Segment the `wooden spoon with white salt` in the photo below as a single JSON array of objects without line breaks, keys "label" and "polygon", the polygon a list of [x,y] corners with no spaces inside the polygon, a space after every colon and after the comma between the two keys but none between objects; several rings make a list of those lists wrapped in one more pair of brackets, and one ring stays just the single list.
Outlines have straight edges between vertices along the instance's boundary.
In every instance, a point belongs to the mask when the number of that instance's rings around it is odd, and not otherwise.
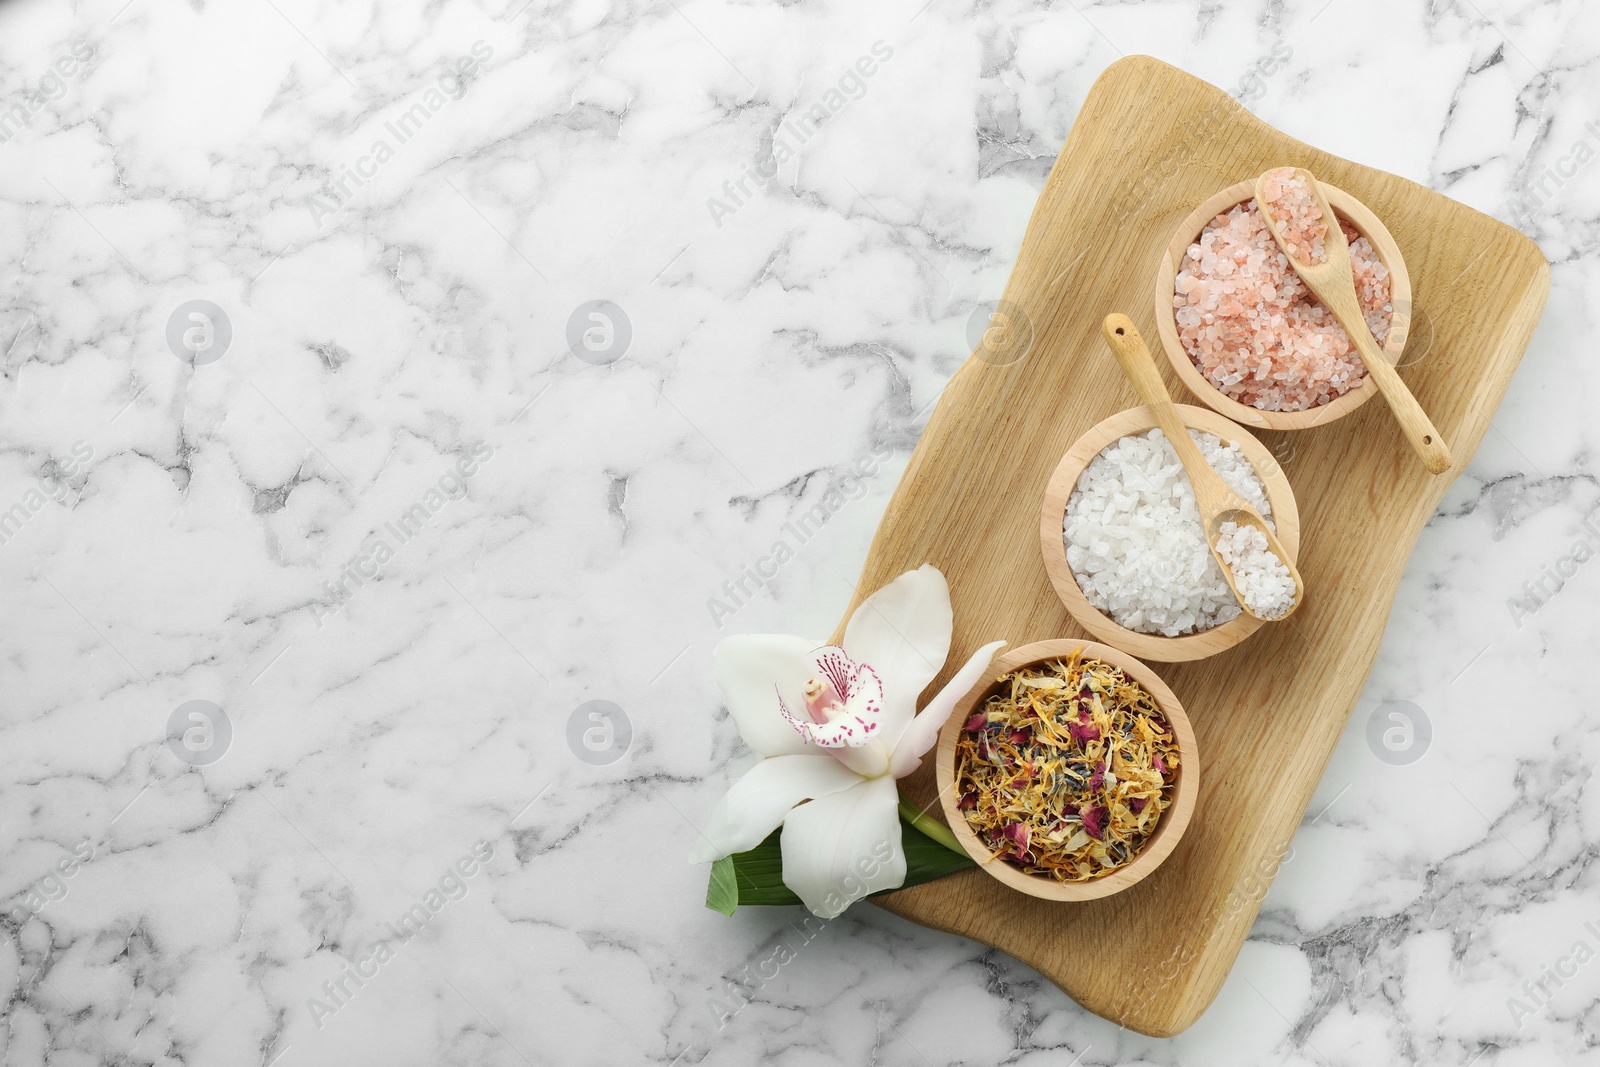
[{"label": "wooden spoon with white salt", "polygon": [[[1372,381],[1388,403],[1411,446],[1431,474],[1440,474],[1453,464],[1449,447],[1392,365],[1380,351],[1366,321],[1355,290],[1347,242],[1338,221],[1315,177],[1303,168],[1282,168],[1266,171],[1255,180],[1255,201],[1269,231],[1307,287],[1334,315],[1358,351]],[[1294,179],[1301,180],[1319,217],[1308,221],[1325,227],[1319,260],[1302,219],[1296,219],[1292,201],[1296,190],[1289,183]]]},{"label": "wooden spoon with white salt", "polygon": [[[1102,333],[1125,373],[1181,461],[1193,489],[1206,541],[1243,611],[1265,622],[1288,618],[1304,600],[1304,585],[1296,566],[1259,512],[1228,485],[1207,462],[1173,403],[1143,339],[1129,317],[1115,312],[1103,320]],[[1285,578],[1292,583],[1292,600],[1286,601]]]}]

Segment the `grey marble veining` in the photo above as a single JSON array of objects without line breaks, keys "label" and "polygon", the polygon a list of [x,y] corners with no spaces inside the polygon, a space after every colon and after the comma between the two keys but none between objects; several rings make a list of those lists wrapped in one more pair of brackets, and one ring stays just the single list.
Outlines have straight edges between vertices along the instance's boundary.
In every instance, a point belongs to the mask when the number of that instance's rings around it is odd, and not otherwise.
[{"label": "grey marble veining", "polygon": [[[1597,752],[1591,673],[1600,549],[1590,308],[1600,288],[1600,9],[1576,2],[952,3],[368,3],[7,0],[0,4],[0,584],[0,905],[1,1058],[9,1064],[1262,1064],[1588,1062],[1600,1022]],[[860,906],[828,924],[762,908],[725,918],[702,908],[706,871],[684,863],[695,826],[751,757],[718,704],[709,651],[728,632],[826,633],[840,613],[879,515],[941,387],[969,350],[969,316],[1000,291],[1037,193],[1092,81],[1109,62],[1141,51],[1223,86],[1287,133],[1434,188],[1528,231],[1554,264],[1550,307],[1489,435],[1418,543],[1368,686],[1236,967],[1210,1013],[1171,1042],[1118,1031],[1006,956]],[[1432,736],[1393,753],[1381,737],[1421,711]],[[750,577],[779,540],[791,549],[774,574]]]}]

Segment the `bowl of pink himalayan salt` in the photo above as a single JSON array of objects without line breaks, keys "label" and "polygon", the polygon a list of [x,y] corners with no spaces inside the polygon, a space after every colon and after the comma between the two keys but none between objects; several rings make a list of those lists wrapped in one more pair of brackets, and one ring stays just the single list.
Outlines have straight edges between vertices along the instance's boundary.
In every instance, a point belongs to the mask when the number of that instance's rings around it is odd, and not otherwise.
[{"label": "bowl of pink himalayan salt", "polygon": [[[1336,420],[1364,403],[1376,393],[1357,350],[1329,310],[1309,291],[1275,243],[1254,202],[1253,182],[1245,181],[1222,190],[1197,207],[1179,226],[1160,263],[1155,289],[1157,330],[1167,357],[1186,387],[1207,406],[1242,425],[1272,430],[1301,430]],[[1356,290],[1369,328],[1391,362],[1397,362],[1406,343],[1411,295],[1409,278],[1397,244],[1377,216],[1352,196],[1324,181],[1322,187],[1349,244]]]}]

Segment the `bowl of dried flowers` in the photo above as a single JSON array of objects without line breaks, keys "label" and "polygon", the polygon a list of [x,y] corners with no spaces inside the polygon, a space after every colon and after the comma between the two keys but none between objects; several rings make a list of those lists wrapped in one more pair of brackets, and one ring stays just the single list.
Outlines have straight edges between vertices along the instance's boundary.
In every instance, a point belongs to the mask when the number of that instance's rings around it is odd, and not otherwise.
[{"label": "bowl of dried flowers", "polygon": [[1044,900],[1077,901],[1101,898],[1127,888],[1149,875],[1178,844],[1192,816],[1199,784],[1197,744],[1191,725],[1174,694],[1147,665],[1107,644],[1061,639],[1022,645],[995,660],[986,676],[957,703],[939,738],[936,771],[945,818],[958,841],[982,868],[1005,885]]},{"label": "bowl of dried flowers", "polygon": [[[1208,407],[1247,427],[1271,430],[1298,430],[1326,424],[1351,412],[1377,393],[1348,337],[1327,308],[1306,288],[1275,244],[1255,203],[1253,181],[1242,181],[1219,192],[1198,206],[1178,227],[1158,266],[1155,290],[1156,329],[1170,363],[1187,388]],[[1399,362],[1410,326],[1411,292],[1408,273],[1398,246],[1378,216],[1353,196],[1327,183],[1320,183],[1349,243],[1356,290],[1370,329],[1390,362]]]}]

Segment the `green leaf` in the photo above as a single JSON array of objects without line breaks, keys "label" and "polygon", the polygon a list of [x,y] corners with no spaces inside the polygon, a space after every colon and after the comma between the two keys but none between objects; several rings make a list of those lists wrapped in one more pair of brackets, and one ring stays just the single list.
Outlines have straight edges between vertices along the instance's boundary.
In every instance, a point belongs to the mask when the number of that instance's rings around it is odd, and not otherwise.
[{"label": "green leaf", "polygon": [[739,894],[736,882],[735,865],[732,857],[725,857],[713,863],[707,891],[706,904],[707,908],[729,916],[733,915],[739,904]]},{"label": "green leaf", "polygon": [[[754,849],[718,860],[712,865],[705,906],[730,917],[739,906],[801,905],[800,899],[783,884],[779,828]],[[902,847],[906,857],[907,873],[903,884],[885,893],[931,881],[976,865],[969,856],[953,851],[902,820]]]}]

